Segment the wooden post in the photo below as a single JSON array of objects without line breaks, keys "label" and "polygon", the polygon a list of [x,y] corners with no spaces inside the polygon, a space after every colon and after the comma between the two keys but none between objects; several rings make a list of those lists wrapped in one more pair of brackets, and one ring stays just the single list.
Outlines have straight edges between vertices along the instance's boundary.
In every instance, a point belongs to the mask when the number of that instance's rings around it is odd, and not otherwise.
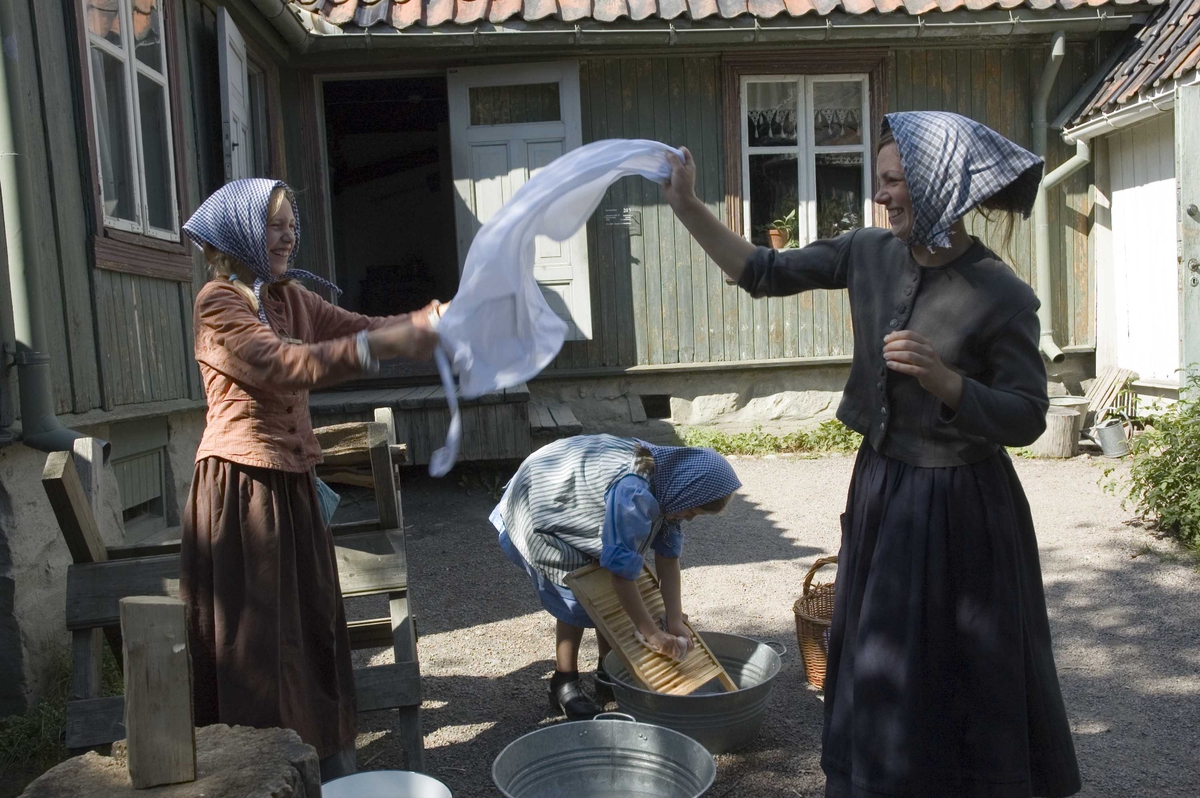
[{"label": "wooden post", "polygon": [[195,780],[196,770],[190,651],[187,646],[185,604],[178,599],[142,596],[125,598],[119,602],[125,659],[125,723],[127,738],[129,772],[133,786],[138,789]]},{"label": "wooden post", "polygon": [[1077,423],[1078,411],[1063,407],[1051,406],[1047,414],[1047,424],[1045,432],[1030,448],[1032,454],[1038,457],[1061,459],[1068,459],[1075,456],[1078,446]]},{"label": "wooden post", "polygon": [[[97,474],[100,462],[99,447],[94,439],[83,439],[75,443],[85,454],[94,450],[96,459],[87,461],[88,481],[81,480],[76,465],[80,457],[67,452],[54,452],[48,455],[44,468],[42,482],[74,563],[104,562],[109,558],[97,526],[92,508],[98,495],[94,487],[90,498],[86,486],[99,484],[91,475]],[[102,640],[106,636],[119,664],[122,658],[120,634],[118,628],[77,630],[72,633],[72,701],[99,697],[102,665]]]},{"label": "wooden post", "polygon": [[87,499],[92,511],[93,517],[97,517],[101,498],[101,482],[103,467],[103,452],[99,441],[94,438],[81,438],[74,441],[74,463],[84,494]]}]

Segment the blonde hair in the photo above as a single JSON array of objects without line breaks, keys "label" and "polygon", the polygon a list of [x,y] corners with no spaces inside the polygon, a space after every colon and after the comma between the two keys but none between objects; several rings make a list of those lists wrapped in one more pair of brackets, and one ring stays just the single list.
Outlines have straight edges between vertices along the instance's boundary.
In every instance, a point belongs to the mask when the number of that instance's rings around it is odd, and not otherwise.
[{"label": "blonde hair", "polygon": [[[212,245],[205,243],[203,249],[210,279],[225,279],[241,294],[246,298],[255,312],[259,311],[259,302],[253,291],[253,287],[256,277],[250,267],[241,261],[221,251]],[[278,185],[270,195],[264,225],[281,211],[284,201],[290,201],[288,188]],[[290,283],[291,279],[278,281],[281,284]]]}]

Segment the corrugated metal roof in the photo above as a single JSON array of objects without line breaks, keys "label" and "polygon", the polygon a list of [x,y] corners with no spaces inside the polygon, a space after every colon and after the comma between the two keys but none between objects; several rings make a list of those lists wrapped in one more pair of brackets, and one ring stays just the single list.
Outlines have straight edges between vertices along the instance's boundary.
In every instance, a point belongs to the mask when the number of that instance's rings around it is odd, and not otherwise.
[{"label": "corrugated metal roof", "polygon": [[812,14],[822,16],[837,12],[853,15],[875,12],[886,14],[897,12],[916,16],[934,12],[1029,9],[1034,10],[1072,10],[1107,6],[1156,5],[1163,0],[291,0],[292,5],[319,14],[335,26],[353,25],[364,28],[383,23],[398,29],[420,26],[430,28],[448,24],[501,23],[517,18],[526,22],[549,21],[574,22],[585,20],[607,23],[624,18],[635,21],[656,18],[660,20],[752,17],[770,19],[782,16],[796,18]]},{"label": "corrugated metal roof", "polygon": [[1172,0],[1157,10],[1144,27],[1129,36],[1124,45],[1124,51],[1071,122],[1071,128],[1099,114],[1111,112],[1127,102],[1136,101],[1142,92],[1149,91],[1186,75],[1200,66],[1200,0]]}]

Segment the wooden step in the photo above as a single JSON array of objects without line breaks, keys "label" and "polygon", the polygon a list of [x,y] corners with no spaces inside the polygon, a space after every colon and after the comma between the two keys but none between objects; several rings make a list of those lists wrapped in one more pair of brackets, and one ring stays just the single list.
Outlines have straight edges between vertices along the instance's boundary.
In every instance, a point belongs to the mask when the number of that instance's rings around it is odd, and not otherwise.
[{"label": "wooden step", "polygon": [[[407,445],[407,463],[422,466],[428,464],[433,453],[444,444],[451,416],[445,394],[440,384],[400,388],[387,388],[319,393],[309,396],[314,426],[332,425],[371,420],[376,407],[390,407],[394,410],[397,441]],[[459,461],[521,460],[532,451],[529,416],[529,389],[523,384],[514,388],[486,394],[473,400],[460,400],[460,414],[463,431]]]},{"label": "wooden step", "polygon": [[536,448],[555,440],[581,434],[583,427],[566,403],[539,399],[529,401],[530,432]]}]

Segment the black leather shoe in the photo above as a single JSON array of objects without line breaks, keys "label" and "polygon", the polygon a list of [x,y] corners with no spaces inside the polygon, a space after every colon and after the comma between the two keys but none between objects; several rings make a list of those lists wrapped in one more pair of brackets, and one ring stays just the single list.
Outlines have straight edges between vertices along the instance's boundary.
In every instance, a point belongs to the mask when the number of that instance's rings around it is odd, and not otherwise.
[{"label": "black leather shoe", "polygon": [[583,691],[581,681],[577,680],[566,681],[550,692],[550,701],[552,709],[564,713],[569,720],[590,720],[603,711],[603,707],[599,706]]}]

